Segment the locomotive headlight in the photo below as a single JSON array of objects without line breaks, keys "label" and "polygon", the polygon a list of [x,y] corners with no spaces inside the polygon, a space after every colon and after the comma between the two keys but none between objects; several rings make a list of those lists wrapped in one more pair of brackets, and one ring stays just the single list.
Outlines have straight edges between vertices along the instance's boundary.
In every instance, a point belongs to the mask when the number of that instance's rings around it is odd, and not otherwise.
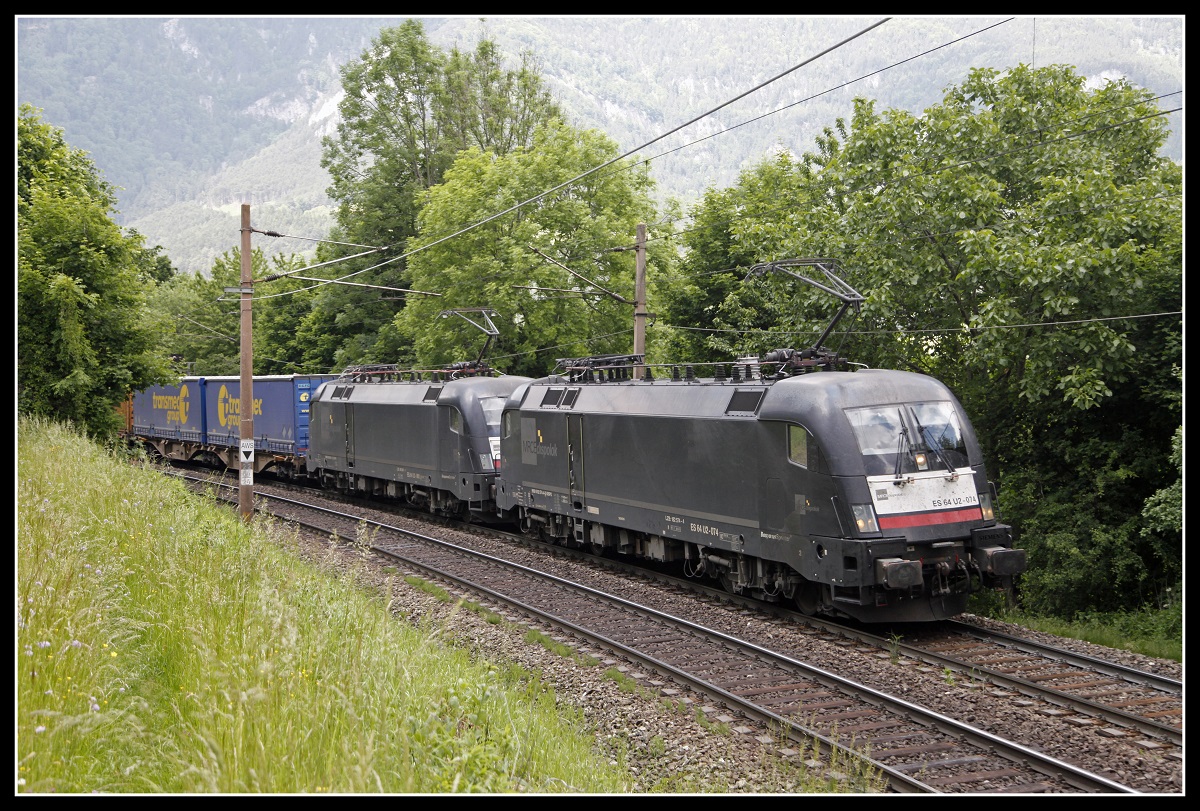
[{"label": "locomotive headlight", "polygon": [[879,530],[875,514],[873,508],[870,504],[856,504],[851,506],[852,512],[858,531],[862,533],[873,532],[878,532]]},{"label": "locomotive headlight", "polygon": [[917,452],[914,457],[918,470],[926,470],[928,467],[928,462],[926,454],[922,452]]},{"label": "locomotive headlight", "polygon": [[983,519],[989,521],[994,520],[995,517],[990,493],[980,492],[978,496]]}]

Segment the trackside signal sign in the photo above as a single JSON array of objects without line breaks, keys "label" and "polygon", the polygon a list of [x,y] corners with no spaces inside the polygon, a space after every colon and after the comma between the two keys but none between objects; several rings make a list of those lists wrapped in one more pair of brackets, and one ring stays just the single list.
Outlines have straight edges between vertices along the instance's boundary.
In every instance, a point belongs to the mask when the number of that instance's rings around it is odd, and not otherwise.
[{"label": "trackside signal sign", "polygon": [[240,484],[244,486],[253,485],[253,465],[255,441],[252,439],[243,439],[239,441],[241,469],[240,472]]}]

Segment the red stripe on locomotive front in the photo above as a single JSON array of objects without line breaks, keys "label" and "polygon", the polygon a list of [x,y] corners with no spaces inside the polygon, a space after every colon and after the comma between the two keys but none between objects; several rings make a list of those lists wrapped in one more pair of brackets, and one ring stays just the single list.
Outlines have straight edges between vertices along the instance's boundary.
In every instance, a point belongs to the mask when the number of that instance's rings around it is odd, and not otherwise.
[{"label": "red stripe on locomotive front", "polygon": [[983,514],[978,506],[964,509],[890,516],[878,516],[878,522],[881,529],[897,529],[921,526],[927,526],[981,520]]}]

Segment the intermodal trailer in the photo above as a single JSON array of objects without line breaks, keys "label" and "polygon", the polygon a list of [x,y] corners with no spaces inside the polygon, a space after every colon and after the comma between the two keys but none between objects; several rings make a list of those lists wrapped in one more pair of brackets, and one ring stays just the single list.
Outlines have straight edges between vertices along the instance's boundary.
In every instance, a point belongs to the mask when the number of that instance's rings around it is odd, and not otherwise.
[{"label": "intermodal trailer", "polygon": [[[241,377],[224,376],[220,377],[184,377],[177,386],[156,386],[133,395],[132,435],[152,447],[165,458],[182,461],[202,460],[215,461],[234,469],[240,469]],[[283,475],[294,476],[305,473],[309,441],[310,400],[317,387],[326,380],[335,379],[334,375],[255,376],[253,383],[254,410],[253,427],[255,473],[270,468]]]},{"label": "intermodal trailer", "polygon": [[164,458],[181,461],[191,460],[204,449],[205,441],[203,378],[184,378],[177,386],[155,386],[133,394],[132,401],[132,414],[129,431],[131,436],[154,449]]},{"label": "intermodal trailer", "polygon": [[[293,476],[305,473],[310,435],[310,401],[317,388],[327,380],[336,379],[336,375],[275,375],[271,376],[255,376],[253,380],[253,409],[254,471],[258,472],[273,467],[279,473]],[[233,376],[203,378],[204,419],[207,445],[230,468],[240,468],[241,420],[242,415],[241,378]]]}]

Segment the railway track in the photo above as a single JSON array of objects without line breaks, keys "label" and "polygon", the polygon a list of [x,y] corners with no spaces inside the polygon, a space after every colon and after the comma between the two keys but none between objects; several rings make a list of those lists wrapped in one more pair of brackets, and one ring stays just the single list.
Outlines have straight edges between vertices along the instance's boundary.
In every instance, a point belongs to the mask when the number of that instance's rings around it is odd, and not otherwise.
[{"label": "railway track", "polygon": [[905,654],[944,668],[951,666],[1026,697],[1058,707],[1062,713],[1072,713],[1099,724],[1106,723],[1152,739],[1146,743],[1163,742],[1182,748],[1183,742],[1183,681],[1068,651],[1061,648],[952,621],[936,631],[915,631],[909,644],[904,645]]},{"label": "railway track", "polygon": [[[809,664],[786,653],[704,627],[602,591],[424,536],[372,522],[375,552],[467,590],[534,621],[556,627],[575,638],[615,652],[649,672],[664,691],[681,691],[712,712],[734,714],[766,725],[776,735],[798,742],[817,742],[823,752],[859,757],[885,777],[891,790],[909,792],[1129,793],[1134,789],[1025,746]],[[322,509],[286,498],[272,512],[321,526],[319,531],[350,535],[360,524],[357,515],[322,513],[324,518],[303,518],[302,513]],[[981,672],[980,665],[905,643],[904,655],[925,660],[937,655]],[[895,639],[870,643],[895,652]],[[812,629],[812,633],[835,634],[834,629]],[[869,644],[863,636],[854,644]]]}]

